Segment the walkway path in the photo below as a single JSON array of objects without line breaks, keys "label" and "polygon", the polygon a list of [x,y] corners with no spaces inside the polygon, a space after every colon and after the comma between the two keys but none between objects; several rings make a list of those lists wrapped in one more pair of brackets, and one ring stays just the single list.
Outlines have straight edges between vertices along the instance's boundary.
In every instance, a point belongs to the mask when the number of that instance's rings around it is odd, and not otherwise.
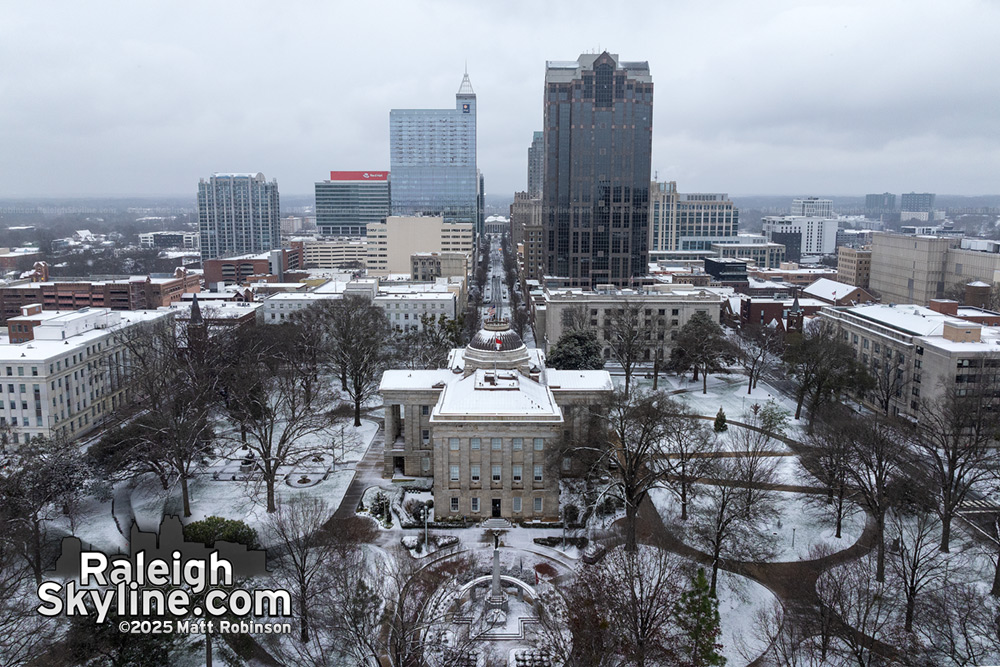
[{"label": "walkway path", "polygon": [[370,487],[379,484],[383,481],[382,474],[384,463],[384,431],[381,425],[374,439],[362,459],[356,464],[354,477],[331,521],[340,521],[354,517],[365,490]]}]

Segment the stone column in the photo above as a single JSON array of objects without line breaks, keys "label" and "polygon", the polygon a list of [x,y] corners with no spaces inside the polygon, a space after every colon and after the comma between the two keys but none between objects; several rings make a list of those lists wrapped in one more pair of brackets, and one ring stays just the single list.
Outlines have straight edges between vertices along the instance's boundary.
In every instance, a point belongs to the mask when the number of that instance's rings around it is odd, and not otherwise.
[{"label": "stone column", "polygon": [[384,429],[386,445],[386,450],[392,449],[395,438],[396,430],[396,412],[397,406],[392,404],[386,404],[384,407]]}]

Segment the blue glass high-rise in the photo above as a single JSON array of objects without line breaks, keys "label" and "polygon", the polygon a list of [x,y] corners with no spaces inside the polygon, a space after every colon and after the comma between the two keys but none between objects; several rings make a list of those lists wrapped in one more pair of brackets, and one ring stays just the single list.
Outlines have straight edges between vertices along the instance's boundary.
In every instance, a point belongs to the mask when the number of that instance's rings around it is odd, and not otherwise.
[{"label": "blue glass high-rise", "polygon": [[390,114],[390,141],[391,207],[393,216],[409,216],[422,214],[443,216],[446,222],[469,222],[481,226],[482,216],[479,194],[479,177],[477,168],[476,129],[476,97],[466,72],[456,98],[455,109],[391,109]]}]

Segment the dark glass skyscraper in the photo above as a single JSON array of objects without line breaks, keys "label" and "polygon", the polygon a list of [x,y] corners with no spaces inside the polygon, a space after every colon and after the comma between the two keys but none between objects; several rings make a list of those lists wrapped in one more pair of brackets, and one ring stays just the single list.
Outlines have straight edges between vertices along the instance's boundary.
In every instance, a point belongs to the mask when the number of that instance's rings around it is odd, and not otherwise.
[{"label": "dark glass skyscraper", "polygon": [[533,132],[533,138],[528,151],[528,174],[527,193],[530,198],[542,198],[544,166],[544,133],[540,131]]},{"label": "dark glass skyscraper", "polygon": [[408,216],[420,214],[442,215],[447,222],[481,223],[479,189],[480,177],[477,170],[476,131],[476,96],[466,73],[458,92],[454,109],[391,109],[390,114],[390,138],[391,206],[393,216]]},{"label": "dark glass skyscraper", "polygon": [[582,54],[576,62],[547,62],[544,110],[544,144],[545,150],[543,212],[546,275],[556,277],[564,285],[589,287],[609,283],[622,286],[647,273],[649,191],[651,176],[651,153],[653,86],[647,62],[623,62],[615,54]]}]

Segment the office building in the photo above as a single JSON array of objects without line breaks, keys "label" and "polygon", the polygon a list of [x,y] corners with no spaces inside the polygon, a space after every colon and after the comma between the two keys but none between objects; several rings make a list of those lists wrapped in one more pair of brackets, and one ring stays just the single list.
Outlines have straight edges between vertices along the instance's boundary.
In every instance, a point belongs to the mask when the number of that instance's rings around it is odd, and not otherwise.
[{"label": "office building", "polygon": [[512,241],[515,246],[520,246],[523,258],[523,275],[526,280],[541,280],[544,274],[545,248],[543,241],[543,232],[542,199],[532,197],[526,192],[517,192],[514,196],[514,201],[510,207],[510,220]]},{"label": "office building", "polygon": [[412,217],[390,216],[384,222],[368,224],[366,262],[369,276],[387,276],[391,274],[409,274],[411,270],[411,255],[418,252],[459,252],[470,256],[473,251],[473,223],[448,223],[441,217]]},{"label": "office building", "polygon": [[218,173],[212,175],[209,180],[200,179],[197,198],[201,256],[203,260],[228,256],[264,252],[280,246],[279,194],[276,179],[268,183],[262,173],[250,174]]},{"label": "office building", "polygon": [[391,200],[391,215],[404,217],[422,215],[441,216],[445,221],[469,223],[481,232],[482,218],[482,179],[477,169],[476,96],[466,72],[457,95],[454,109],[391,109],[390,114],[390,170],[392,175]]},{"label": "office building", "polygon": [[929,213],[934,210],[935,194],[931,193],[918,193],[913,192],[909,193],[905,193],[901,195],[901,211],[904,213]]},{"label": "office building", "polygon": [[817,217],[828,218],[833,217],[832,208],[832,200],[812,197],[806,198],[798,198],[793,200],[790,212],[791,216]]},{"label": "office building", "polygon": [[735,242],[729,243],[712,243],[710,250],[720,258],[735,258],[745,260],[758,267],[767,268],[778,268],[785,259],[785,248],[783,244],[767,241],[766,237],[758,235],[739,235],[734,238]]},{"label": "office building", "polygon": [[0,387],[5,391],[5,400],[0,401],[0,423],[4,444],[20,444],[37,437],[73,439],[91,431],[130,401],[129,358],[125,343],[129,331],[158,323],[168,324],[173,315],[160,311],[134,311],[123,313],[106,308],[84,308],[77,310],[43,310],[41,304],[30,304],[22,308],[18,316],[9,318],[7,323],[10,336],[0,334],[0,380],[6,380]]},{"label": "office building", "polygon": [[536,199],[540,199],[542,195],[544,172],[544,133],[540,131],[533,132],[532,142],[528,150],[528,186],[527,193],[530,198]]},{"label": "office building", "polygon": [[438,278],[460,277],[465,280],[468,276],[469,254],[462,252],[420,252],[411,254],[411,279],[417,281],[432,281]]},{"label": "office building", "polygon": [[[687,323],[691,316],[698,312],[706,313],[715,323],[719,321],[722,297],[715,292],[682,285],[660,285],[660,290],[642,290],[620,289],[607,285],[596,291],[567,288],[544,288],[543,300],[535,308],[535,338],[547,353],[564,333],[568,310],[581,309],[588,317],[590,328],[597,333],[604,359],[611,359],[611,350],[607,337],[612,335],[611,325],[615,312],[621,309],[623,304],[633,304],[642,307],[644,322],[658,327],[658,336],[669,344],[672,335]],[[647,349],[645,360],[649,360]]]},{"label": "office building", "polygon": [[726,194],[709,194],[705,193],[685,194],[677,192],[676,182],[651,182],[650,190],[649,251],[709,250],[713,244],[736,241],[739,224],[738,211]]},{"label": "office building", "polygon": [[379,390],[384,400],[385,426],[384,477],[399,475],[432,477],[436,521],[496,518],[554,521],[560,519],[560,479],[585,473],[571,458],[557,456],[558,443],[564,438],[576,439],[588,432],[590,408],[605,401],[612,391],[611,377],[605,370],[563,371],[546,368],[544,356],[538,349],[529,349],[505,322],[487,322],[466,347],[451,350],[446,368],[437,370],[385,370]]},{"label": "office building", "polygon": [[882,194],[867,194],[865,200],[865,217],[872,220],[887,220],[896,216],[896,195],[891,193],[884,193]]},{"label": "office building", "polygon": [[175,231],[157,231],[153,232],[143,233],[138,234],[139,242],[140,247],[151,249],[152,248],[176,248],[192,250],[197,250],[199,246],[200,236],[199,232]]},{"label": "office building", "polygon": [[241,285],[264,281],[283,281],[287,272],[303,269],[303,247],[299,243],[287,248],[277,248],[267,252],[208,260],[203,263],[203,274],[206,286],[215,289],[223,285],[237,284]]},{"label": "office building", "polygon": [[617,54],[582,54],[575,62],[547,62],[544,107],[544,136],[545,156],[543,198],[544,241],[546,245],[545,274],[563,285],[591,287],[601,284],[626,285],[647,273],[653,86],[648,63],[619,61]]},{"label": "office building", "polygon": [[[762,220],[762,228],[769,241],[786,245],[786,258],[790,261],[798,261],[805,255],[835,254],[838,223],[837,218],[796,216],[765,216]],[[800,257],[796,258],[794,246],[797,238]]]},{"label": "office building", "polygon": [[331,171],[329,180],[315,183],[316,223],[320,234],[328,236],[358,237],[365,236],[368,223],[381,221],[390,214],[390,183],[388,171]]},{"label": "office building", "polygon": [[859,248],[848,246],[840,246],[838,250],[837,281],[861,288],[868,289],[870,282],[872,258],[871,247]]},{"label": "office building", "polygon": [[301,245],[303,256],[303,268],[334,269],[342,268],[351,269],[361,269],[365,267],[367,245],[364,239],[354,238],[338,238],[332,239],[297,241],[291,241],[291,247]]}]

